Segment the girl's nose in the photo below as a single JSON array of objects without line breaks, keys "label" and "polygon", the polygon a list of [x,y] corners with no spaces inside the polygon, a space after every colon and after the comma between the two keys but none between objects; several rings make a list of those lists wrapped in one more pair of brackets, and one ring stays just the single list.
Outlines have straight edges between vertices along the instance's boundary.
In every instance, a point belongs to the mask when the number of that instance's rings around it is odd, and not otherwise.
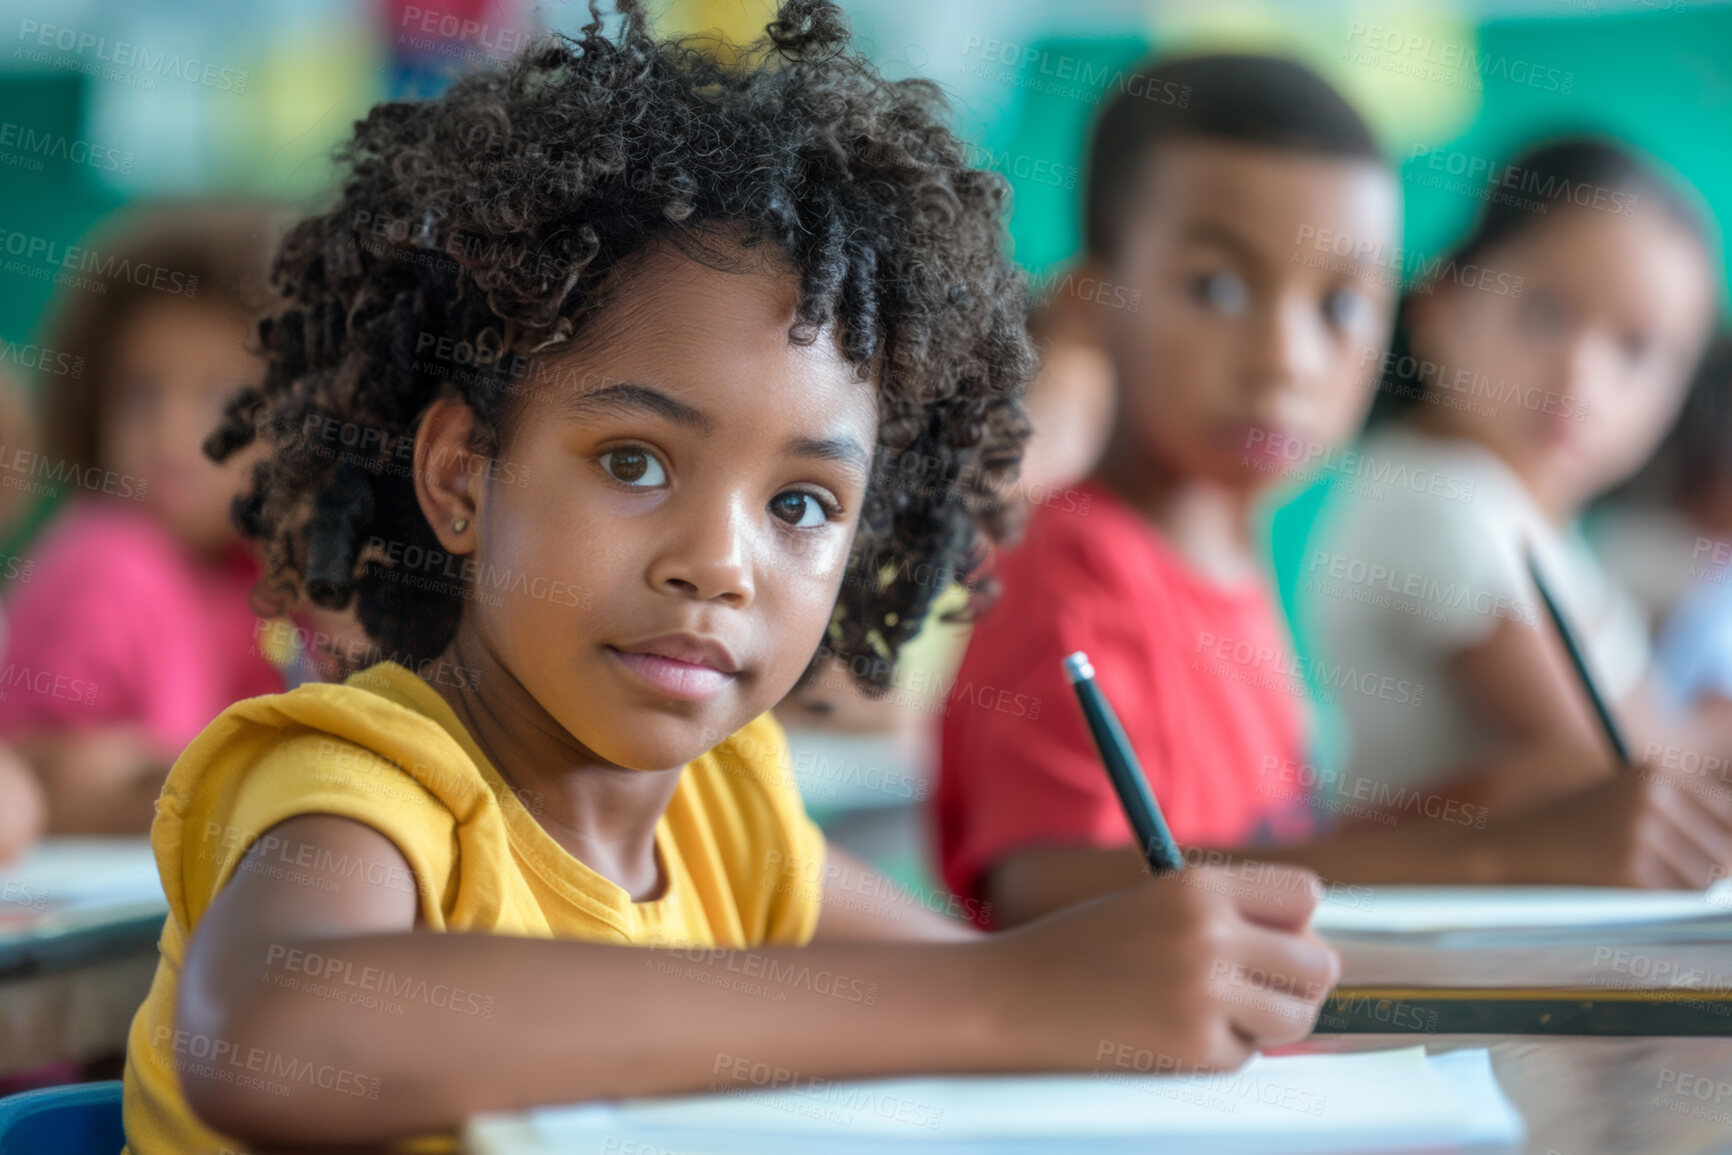
[{"label": "girl's nose", "polygon": [[730,499],[724,501],[696,503],[679,511],[664,546],[651,563],[649,580],[655,588],[703,601],[721,601],[742,607],[750,603],[755,593],[752,572],[754,521],[744,499]]}]

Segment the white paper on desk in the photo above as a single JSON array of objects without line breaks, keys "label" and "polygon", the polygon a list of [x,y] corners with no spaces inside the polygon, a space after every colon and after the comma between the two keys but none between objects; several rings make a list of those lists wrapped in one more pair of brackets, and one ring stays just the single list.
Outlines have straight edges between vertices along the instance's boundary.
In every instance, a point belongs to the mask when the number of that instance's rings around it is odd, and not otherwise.
[{"label": "white paper on desk", "polygon": [[54,837],[43,840],[25,853],[21,860],[0,868],[0,912],[19,907],[56,911],[101,906],[119,906],[153,901],[167,903],[148,836],[115,836],[111,837]]},{"label": "white paper on desk", "polygon": [[1255,1058],[1240,1071],[1196,1076],[1156,1076],[1112,1069],[1085,1076],[1048,1075],[896,1079],[824,1084],[811,1088],[760,1090],[742,1082],[746,1092],[544,1108],[530,1115],[539,1146],[523,1150],[565,1155],[622,1150],[622,1142],[636,1142],[670,1155],[712,1153],[856,1152],[911,1148],[933,1153],[1090,1151],[1092,1155],[1115,1152],[1317,1152],[1385,1151],[1464,1145],[1471,1142],[1520,1143],[1524,1126],[1492,1078],[1487,1051],[1478,1050],[1436,1061],[1417,1046],[1376,1052]]},{"label": "white paper on desk", "polygon": [[1656,928],[1722,922],[1732,931],[1732,880],[1725,880],[1706,891],[1650,891],[1616,888],[1528,886],[1360,886],[1340,891],[1319,904],[1312,926],[1323,934],[1407,934],[1458,931],[1547,930],[1568,931],[1623,927],[1650,931]]}]

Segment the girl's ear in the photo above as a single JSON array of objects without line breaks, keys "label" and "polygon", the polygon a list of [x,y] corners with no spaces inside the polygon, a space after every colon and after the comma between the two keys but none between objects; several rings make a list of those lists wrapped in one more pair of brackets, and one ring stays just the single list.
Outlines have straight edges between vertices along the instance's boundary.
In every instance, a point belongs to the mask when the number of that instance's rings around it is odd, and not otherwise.
[{"label": "girl's ear", "polygon": [[487,462],[469,446],[477,425],[474,411],[459,399],[443,398],[434,402],[422,416],[415,439],[413,457],[413,480],[419,504],[444,549],[453,554],[467,554],[476,547],[480,480],[488,475]]}]

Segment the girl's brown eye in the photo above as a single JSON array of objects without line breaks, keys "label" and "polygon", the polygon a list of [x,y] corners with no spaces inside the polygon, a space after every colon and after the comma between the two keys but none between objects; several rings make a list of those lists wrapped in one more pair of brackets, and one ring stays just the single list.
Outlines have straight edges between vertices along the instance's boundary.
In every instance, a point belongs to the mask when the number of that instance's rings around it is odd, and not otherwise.
[{"label": "girl's brown eye", "polygon": [[635,481],[640,479],[648,469],[647,457],[642,453],[627,451],[616,454],[614,458],[616,476],[625,481]]},{"label": "girl's brown eye", "polygon": [[828,521],[827,512],[818,498],[810,493],[799,491],[789,491],[775,497],[771,503],[771,509],[778,518],[797,528],[814,528]]},{"label": "girl's brown eye", "polygon": [[652,455],[642,450],[629,448],[610,450],[601,459],[605,468],[616,480],[629,485],[643,484],[647,487],[662,484],[666,480],[664,471]]}]

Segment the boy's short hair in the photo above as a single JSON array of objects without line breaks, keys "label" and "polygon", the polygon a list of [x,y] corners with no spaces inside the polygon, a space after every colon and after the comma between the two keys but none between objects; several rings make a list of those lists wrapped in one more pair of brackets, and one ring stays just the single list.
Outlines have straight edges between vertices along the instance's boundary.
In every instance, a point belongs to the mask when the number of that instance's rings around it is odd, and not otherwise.
[{"label": "boy's short hair", "polygon": [[1024,325],[1027,289],[1007,250],[1008,185],[999,175],[970,166],[938,85],[924,79],[886,80],[853,48],[839,7],[823,0],[786,0],[760,43],[737,55],[710,42],[657,40],[641,0],[616,0],[617,21],[594,1],[577,37],[549,36],[500,69],[462,75],[436,100],[384,102],[371,110],[339,154],[347,169],[335,205],[292,230],[274,267],[282,307],[259,328],[267,363],[264,384],[239,398],[205,448],[219,462],[259,437],[272,449],[234,509],[237,525],[265,548],[263,602],[349,608],[380,651],[418,662],[438,657],[456,632],[468,592],[453,576],[404,466],[421,416],[437,398],[459,398],[475,412],[486,454],[500,454],[525,393],[569,383],[532,377],[532,358],[578,347],[606,328],[608,292],[631,257],[663,244],[710,264],[731,260],[717,233],[778,255],[798,285],[793,341],[808,343],[833,322],[842,352],[876,396],[881,424],[875,465],[827,644],[871,694],[888,688],[894,657],[951,581],[977,572],[988,542],[1009,532],[1020,503],[999,500],[994,486],[1013,475],[1029,430],[1019,399],[1035,363]]},{"label": "boy's short hair", "polygon": [[1138,66],[1104,107],[1094,127],[1088,156],[1084,213],[1085,243],[1090,256],[1110,260],[1122,244],[1126,217],[1143,186],[1149,162],[1166,143],[1182,140],[1214,141],[1350,161],[1388,163],[1367,123],[1329,83],[1305,65],[1285,58],[1242,54],[1212,54],[1149,60]]}]

